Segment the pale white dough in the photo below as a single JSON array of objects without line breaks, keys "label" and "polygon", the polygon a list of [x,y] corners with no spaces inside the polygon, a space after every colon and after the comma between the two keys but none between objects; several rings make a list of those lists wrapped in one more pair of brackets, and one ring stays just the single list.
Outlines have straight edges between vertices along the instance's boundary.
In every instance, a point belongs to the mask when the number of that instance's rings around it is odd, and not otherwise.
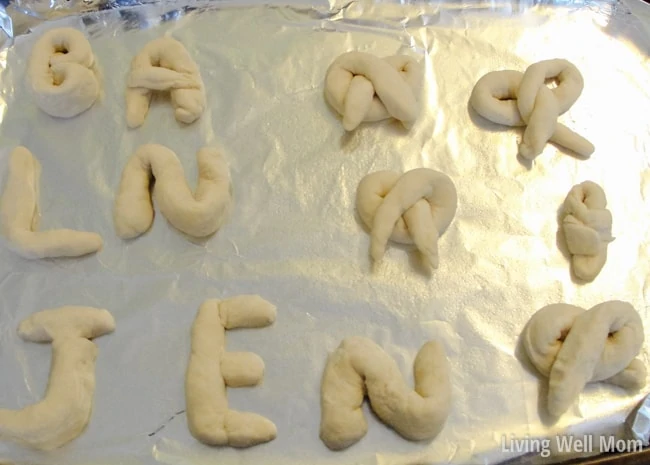
[{"label": "pale white dough", "polygon": [[179,122],[189,124],[197,120],[203,112],[206,106],[206,99],[204,86],[198,67],[182,44],[171,37],[162,37],[151,41],[133,58],[127,84],[126,95],[127,125],[131,128],[136,128],[143,124],[147,116],[153,91],[169,91],[176,118]]},{"label": "pale white dough", "polygon": [[343,117],[343,125],[346,131],[352,131],[362,122],[373,122],[391,118],[399,120],[408,128],[417,118],[419,111],[418,97],[423,79],[423,69],[415,59],[405,55],[398,55],[380,58],[367,53],[354,51],[341,54],[328,68],[325,81],[325,94],[327,102]]},{"label": "pale white dough", "polygon": [[264,364],[260,357],[250,352],[229,353],[225,351],[225,330],[237,328],[257,328],[267,326],[275,321],[277,308],[257,295],[244,295],[220,301],[214,299],[205,301],[199,309],[192,328],[191,341],[191,352],[187,369],[185,386],[187,419],[190,432],[198,441],[213,446],[249,447],[275,439],[277,432],[275,425],[267,419],[257,414],[229,409],[226,391],[226,386],[232,387],[253,386],[261,382],[264,372]]},{"label": "pale white dough", "polygon": [[376,264],[383,258],[388,240],[404,244],[415,244],[429,265],[434,268],[438,268],[438,239],[453,221],[457,207],[457,192],[451,179],[443,173],[425,168],[418,168],[402,174],[390,171],[379,171],[368,175],[361,180],[357,192],[356,206],[361,219],[370,230],[371,238],[370,256]]},{"label": "pale white dough", "polygon": [[32,315],[21,322],[18,328],[18,334],[25,340],[35,342],[49,342],[67,337],[72,337],[90,339],[113,332],[115,328],[115,320],[108,310],[79,306],[66,306],[54,309],[43,310]]},{"label": "pale white dough", "polygon": [[39,213],[38,207],[39,199],[39,187],[41,168],[39,163],[27,149],[19,146],[10,155],[8,175],[0,201],[0,209],[1,229],[7,245],[13,251],[25,258],[32,259],[59,257],[75,257],[93,253],[101,249],[103,242],[99,234],[63,229],[44,231],[38,231]]},{"label": "pale white dough", "polygon": [[[519,146],[519,154],[530,161],[541,154],[547,142],[551,141],[570,150],[587,159],[594,151],[594,147],[590,142],[557,121],[558,116],[566,112],[573,105],[580,95],[584,86],[583,78],[578,69],[568,61],[560,59],[553,59],[539,62],[530,66],[524,73],[509,70],[489,72],[476,83],[470,98],[470,104],[479,115],[495,123],[510,126],[526,126],[522,141]],[[556,88],[550,89],[546,84],[547,79],[554,79],[559,83]]]},{"label": "pale white dough", "polygon": [[646,385],[646,366],[636,358],[644,342],[644,331],[642,321],[635,309],[628,303],[620,301],[609,301],[597,305],[587,311],[579,307],[567,304],[555,304],[544,307],[534,314],[526,326],[522,335],[523,345],[532,363],[542,375],[549,378],[548,412],[555,417],[559,417],[571,407],[587,383],[601,381],[636,390]]},{"label": "pale white dough", "polygon": [[601,271],[606,262],[608,244],[614,240],[612,236],[612,214],[606,209],[607,203],[605,193],[599,185],[590,181],[586,181],[573,187],[564,202],[561,212],[561,225],[571,257],[574,274],[583,281],[593,281]]},{"label": "pale white dough", "polygon": [[230,173],[226,162],[218,149],[206,147],[197,152],[198,180],[196,191],[192,193],[185,179],[183,167],[174,152],[164,146],[156,144],[141,145],[129,160],[124,168],[119,188],[114,205],[114,221],[117,234],[124,239],[137,237],[147,231],[153,223],[154,213],[151,196],[149,192],[151,177],[155,178],[154,192],[156,201],[163,215],[176,228],[192,237],[201,238],[215,233],[229,217],[232,202]]},{"label": "pale white dough", "polygon": [[36,342],[52,342],[52,358],[48,385],[43,399],[39,402],[19,410],[0,409],[0,439],[16,442],[29,447],[41,450],[51,450],[61,447],[79,436],[84,430],[90,418],[92,408],[95,385],[95,362],[98,348],[86,338],[97,337],[112,332],[115,328],[114,318],[105,310],[86,307],[63,307],[58,309],[46,310],[34,314],[20,324],[19,333],[23,339]]},{"label": "pale white dough", "polygon": [[90,45],[83,33],[75,29],[69,28],[60,28],[47,31],[38,39],[32,50],[28,66],[28,74],[36,104],[45,112],[52,116],[66,118],[73,117],[85,111],[93,105],[100,93],[100,85],[95,68],[95,59]]},{"label": "pale white dough", "polygon": [[366,393],[373,410],[381,420],[406,439],[416,441],[434,439],[443,428],[451,408],[451,389],[448,363],[443,348],[439,343],[431,341],[422,346],[414,361],[415,390],[410,389],[405,382],[395,361],[371,340],[363,337],[352,337],[344,340],[328,358],[321,385],[321,414],[320,437],[331,450],[341,450],[354,444],[366,434],[368,426],[361,407]]}]

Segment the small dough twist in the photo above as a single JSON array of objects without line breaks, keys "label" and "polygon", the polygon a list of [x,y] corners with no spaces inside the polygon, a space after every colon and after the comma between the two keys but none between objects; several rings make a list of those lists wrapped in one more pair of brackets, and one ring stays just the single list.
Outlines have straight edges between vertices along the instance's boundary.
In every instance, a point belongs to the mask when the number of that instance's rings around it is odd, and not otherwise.
[{"label": "small dough twist", "polygon": [[[519,154],[530,161],[541,154],[547,142],[551,141],[573,151],[581,157],[588,158],[594,151],[594,146],[584,138],[556,121],[558,116],[564,114],[573,105],[580,95],[584,86],[583,77],[574,65],[564,59],[555,59],[538,62],[532,65],[523,73],[510,70],[489,72],[476,83],[470,98],[470,104],[479,115],[495,123],[510,126],[526,126],[522,141],[519,146]],[[546,81],[550,79],[557,81],[559,85],[553,89],[547,88]]]},{"label": "small dough twist", "polygon": [[34,259],[60,257],[75,257],[93,253],[101,249],[103,243],[102,239],[98,234],[65,229],[38,231],[39,215],[39,189],[41,166],[29,150],[24,147],[19,146],[10,154],[8,177],[0,201],[0,213],[2,233],[7,240],[7,246],[22,257],[29,259]]},{"label": "small dough twist", "polygon": [[115,322],[111,314],[105,310],[87,307],[63,307],[35,313],[19,325],[19,335],[25,340],[35,342],[52,342],[52,357],[49,379],[45,395],[41,401],[18,410],[0,409],[0,438],[16,442],[35,449],[48,451],[61,447],[79,436],[85,429],[91,416],[95,384],[95,362],[97,355],[97,346],[87,339],[101,336],[115,330]]},{"label": "small dough twist", "polygon": [[261,382],[264,372],[264,363],[258,355],[248,352],[230,353],[225,351],[225,330],[237,328],[259,328],[273,324],[277,308],[257,295],[243,295],[221,301],[213,299],[203,303],[199,309],[192,328],[191,352],[186,375],[185,393],[188,425],[191,435],[204,444],[214,446],[229,446],[241,448],[249,447],[275,439],[277,432],[275,425],[267,419],[257,414],[229,409],[226,391],[226,387],[255,386]]},{"label": "small dough twist", "polygon": [[376,264],[383,258],[388,239],[403,244],[415,244],[429,265],[434,268],[438,268],[438,239],[446,230],[454,218],[457,207],[457,192],[452,180],[443,173],[425,168],[418,168],[402,174],[390,171],[379,171],[368,175],[362,179],[358,187],[356,205],[361,219],[370,230],[371,234],[370,256]]},{"label": "small dough twist", "polygon": [[644,339],[643,322],[630,303],[619,301],[609,301],[597,305],[588,311],[576,306],[565,304],[555,304],[544,307],[533,315],[523,332],[523,345],[530,360],[542,375],[549,378],[548,412],[555,417],[559,417],[570,408],[587,383],[601,381],[632,389],[641,389],[646,383],[646,369],[643,363],[635,358],[640,352]]},{"label": "small dough twist", "polygon": [[572,263],[574,274],[583,281],[593,281],[604,267],[607,257],[607,245],[614,240],[612,236],[612,214],[606,209],[607,203],[605,193],[599,185],[590,181],[586,181],[573,187],[566,198],[562,208],[561,217],[561,225],[567,244],[568,249],[572,256]]},{"label": "small dough twist", "polygon": [[114,207],[114,221],[117,233],[121,237],[126,239],[136,237],[147,231],[153,223],[154,213],[149,187],[152,176],[155,180],[154,195],[162,213],[174,227],[190,236],[198,238],[206,237],[216,232],[228,219],[231,208],[231,184],[229,170],[226,162],[218,149],[206,147],[197,152],[198,180],[196,191],[192,193],[186,182],[183,167],[174,152],[164,146],[156,144],[146,144],[141,146],[129,160],[124,168]]},{"label": "small dough twist", "polygon": [[171,37],[163,37],[150,41],[132,60],[130,73],[128,79],[126,93],[127,124],[131,128],[137,128],[143,124],[147,116],[153,91],[169,91],[172,105],[175,110],[175,116],[178,121],[187,124],[191,124],[201,116],[206,106],[205,88],[198,67],[182,44]]},{"label": "small dough twist", "polygon": [[41,36],[35,44],[32,50],[28,66],[28,74],[36,104],[45,112],[54,117],[68,118],[73,117],[89,109],[98,98],[100,91],[100,84],[94,67],[95,59],[90,45],[83,33],[75,29],[69,28],[60,28],[47,31]]},{"label": "small dough twist", "polygon": [[367,393],[373,410],[381,420],[406,439],[416,441],[434,439],[443,428],[451,408],[451,389],[448,363],[442,346],[434,341],[427,342],[419,351],[414,362],[415,390],[411,390],[404,381],[396,363],[386,352],[371,340],[363,337],[352,337],[347,339],[329,356],[321,383],[321,414],[320,437],[327,447],[333,450],[345,449],[358,441],[366,434],[368,426],[361,407]]},{"label": "small dough twist", "polygon": [[414,59],[405,55],[398,55],[382,58],[366,53],[353,51],[341,55],[331,64],[326,74],[325,87],[326,100],[343,118],[343,125],[346,131],[353,131],[361,122],[374,122],[394,117],[408,127],[416,120],[419,112],[417,97],[420,90],[423,76],[421,65]]}]

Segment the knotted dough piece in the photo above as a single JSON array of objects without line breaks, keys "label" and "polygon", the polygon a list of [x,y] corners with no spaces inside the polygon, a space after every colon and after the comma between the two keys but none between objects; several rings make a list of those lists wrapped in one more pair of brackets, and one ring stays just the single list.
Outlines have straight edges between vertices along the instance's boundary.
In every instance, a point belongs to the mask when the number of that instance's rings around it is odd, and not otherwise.
[{"label": "knotted dough piece", "polygon": [[44,231],[38,231],[39,215],[39,188],[41,168],[40,164],[26,148],[19,146],[10,155],[8,175],[4,190],[0,199],[0,213],[2,233],[6,240],[9,248],[24,258],[32,259],[62,257],[75,257],[97,252],[102,246],[102,239],[98,234],[64,229]]},{"label": "knotted dough piece", "polygon": [[241,387],[258,385],[262,380],[264,372],[264,363],[258,355],[250,352],[225,352],[225,330],[237,328],[258,328],[270,325],[275,321],[277,308],[257,295],[243,295],[221,301],[213,299],[205,301],[199,309],[192,328],[191,345],[191,352],[186,375],[185,393],[188,426],[192,436],[202,443],[213,446],[229,446],[241,448],[249,447],[275,439],[277,432],[275,425],[267,419],[257,414],[229,409],[226,391],[226,387]]},{"label": "knotted dough piece", "polygon": [[434,268],[438,268],[438,239],[447,229],[454,217],[457,207],[457,192],[452,180],[446,174],[426,168],[418,168],[402,174],[390,171],[380,171],[370,174],[363,178],[358,186],[356,204],[360,217],[370,231],[371,237],[370,256],[376,264],[383,258],[388,240],[404,244],[415,244],[429,265]]},{"label": "knotted dough piece", "polygon": [[353,51],[342,54],[329,67],[326,75],[325,90],[326,101],[343,117],[343,125],[346,131],[353,131],[361,122],[373,122],[392,118],[400,120],[407,129],[417,118],[419,111],[417,97],[420,91],[423,75],[422,67],[415,59],[405,55],[398,55],[382,58],[366,53]]},{"label": "knotted dough piece", "polygon": [[587,311],[579,307],[567,304],[555,304],[544,307],[533,315],[523,332],[523,346],[532,363],[542,375],[549,378],[548,412],[555,417],[559,417],[570,408],[587,383],[601,381],[636,390],[642,388],[646,382],[646,369],[643,363],[635,358],[639,353],[644,341],[644,333],[642,321],[635,309],[628,303],[620,301],[609,301],[597,305]]},{"label": "knotted dough piece", "polygon": [[121,237],[126,239],[136,237],[147,231],[153,223],[154,213],[149,187],[152,176],[155,180],[154,195],[162,213],[174,227],[192,237],[201,238],[211,235],[221,227],[229,216],[231,205],[231,186],[229,170],[226,162],[218,149],[207,147],[200,149],[197,154],[198,172],[198,180],[196,190],[192,193],[186,182],[183,167],[174,152],[164,146],[156,144],[144,144],[134,153],[125,166],[114,206],[114,221],[117,233]]},{"label": "knotted dough piece", "polygon": [[367,433],[367,423],[361,408],[365,395],[369,397],[371,407],[381,420],[406,439],[416,441],[434,439],[443,428],[451,408],[451,389],[448,363],[442,346],[434,341],[427,342],[419,351],[414,362],[415,390],[411,390],[404,381],[396,362],[371,340],[363,337],[352,337],[344,340],[328,358],[321,385],[321,414],[320,439],[332,450],[345,449],[360,440]]},{"label": "knotted dough piece", "polygon": [[175,111],[175,116],[178,121],[187,124],[193,123],[200,117],[206,106],[206,101],[204,85],[198,67],[182,44],[171,37],[163,37],[150,41],[132,60],[130,73],[128,79],[126,93],[127,125],[131,128],[136,128],[143,124],[147,116],[153,91],[169,91],[172,105]]},{"label": "knotted dough piece", "polygon": [[[594,147],[590,142],[557,121],[558,116],[568,111],[581,94],[584,86],[583,77],[574,65],[564,59],[554,59],[539,62],[528,67],[524,74],[510,70],[489,72],[476,83],[470,98],[470,104],[479,115],[495,123],[510,126],[526,126],[522,141],[519,146],[519,154],[530,161],[541,154],[547,142],[551,141],[572,151],[587,159],[594,151]],[[546,81],[551,79],[559,83],[555,89],[547,88]]]},{"label": "knotted dough piece", "polygon": [[94,308],[70,306],[43,311],[32,315],[21,323],[18,330],[20,337],[27,341],[52,343],[52,357],[49,379],[45,395],[41,401],[19,410],[0,409],[0,438],[16,442],[26,446],[40,450],[51,450],[61,447],[79,436],[85,429],[91,416],[95,384],[95,362],[97,355],[97,346],[88,340],[114,331],[116,322],[108,311]]},{"label": "knotted dough piece", "polygon": [[586,181],[573,187],[564,202],[561,213],[561,227],[564,233],[569,251],[572,257],[572,263],[574,274],[579,278],[585,281],[593,281],[602,269],[606,261],[608,244],[614,240],[612,236],[612,214],[606,209],[607,203],[605,193],[599,185],[590,181]]},{"label": "knotted dough piece", "polygon": [[90,44],[81,32],[72,28],[61,28],[50,30],[43,34],[35,44],[32,50],[28,66],[28,74],[36,104],[45,112],[52,116],[66,118],[74,117],[90,108],[98,98],[100,90],[100,85],[95,68],[95,59]]}]

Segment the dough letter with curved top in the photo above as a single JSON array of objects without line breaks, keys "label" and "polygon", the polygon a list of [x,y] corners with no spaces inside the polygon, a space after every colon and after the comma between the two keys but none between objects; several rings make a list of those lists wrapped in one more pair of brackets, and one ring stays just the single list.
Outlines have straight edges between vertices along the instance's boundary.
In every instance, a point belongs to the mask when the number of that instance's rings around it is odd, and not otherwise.
[{"label": "dough letter with curved top", "polygon": [[587,383],[604,382],[635,390],[642,388],[646,382],[647,371],[644,364],[636,358],[642,347],[644,340],[643,322],[630,303],[619,301],[608,301],[597,305],[587,311],[579,307],[566,304],[555,304],[544,307],[534,314],[527,324],[522,335],[524,348],[531,362],[542,375],[549,378],[548,411],[557,419],[572,406]]},{"label": "dough letter with curved top", "polygon": [[583,281],[591,282],[595,279],[606,263],[608,244],[614,240],[612,236],[612,214],[606,209],[607,201],[603,190],[597,183],[586,181],[573,187],[570,191],[564,202],[561,213],[561,228],[565,236],[568,249],[571,255],[572,266],[574,274]]},{"label": "dough letter with curved top", "polygon": [[89,109],[98,98],[100,91],[100,85],[95,66],[95,59],[90,44],[82,32],[72,28],[60,28],[47,31],[38,39],[32,50],[28,66],[28,75],[36,104],[46,113],[54,117],[71,118]]},{"label": "dough letter with curved top", "polygon": [[31,259],[62,257],[77,257],[96,252],[101,249],[103,243],[102,239],[98,234],[65,229],[38,231],[39,213],[38,205],[39,201],[39,188],[41,168],[39,163],[29,150],[19,146],[10,154],[8,177],[0,201],[0,217],[2,222],[1,229],[7,245],[12,250],[24,258]]},{"label": "dough letter with curved top", "polygon": [[131,128],[137,128],[143,124],[147,116],[153,91],[169,91],[172,103],[177,121],[190,125],[200,117],[206,106],[205,88],[198,67],[182,43],[170,37],[163,37],[151,41],[133,58],[127,84],[126,95],[127,125]]},{"label": "dough letter with curved top", "polygon": [[257,386],[262,380],[264,372],[264,363],[258,355],[248,352],[229,353],[225,351],[225,333],[226,329],[245,328],[258,328],[268,326],[275,321],[277,308],[257,295],[243,295],[221,301],[214,299],[205,301],[199,309],[192,328],[191,351],[186,376],[185,388],[187,419],[190,432],[198,441],[211,446],[228,446],[244,448],[271,441],[277,436],[276,426],[269,420],[257,414],[229,409],[226,391],[226,387]]},{"label": "dough letter with curved top", "polygon": [[356,205],[360,216],[365,225],[370,229],[371,239],[370,256],[376,264],[383,258],[388,239],[403,244],[415,244],[431,268],[438,268],[438,239],[446,230],[454,218],[457,207],[457,192],[452,180],[446,174],[426,168],[418,168],[402,174],[390,171],[381,171],[370,174],[363,178],[358,187]]},{"label": "dough letter with curved top", "polygon": [[414,59],[405,55],[398,55],[382,58],[366,53],[353,51],[342,54],[329,66],[325,80],[325,95],[327,102],[343,117],[343,125],[346,131],[352,131],[363,122],[373,122],[393,118],[402,122],[405,127],[410,127],[418,117],[419,105],[417,99],[422,84],[423,72],[421,65]]},{"label": "dough letter with curved top", "polygon": [[152,176],[155,180],[154,195],[162,213],[175,228],[188,235],[197,238],[206,237],[216,232],[228,219],[232,204],[230,175],[227,163],[218,149],[206,147],[197,152],[198,180],[196,191],[192,193],[186,182],[183,167],[174,152],[164,146],[156,144],[146,144],[141,146],[129,160],[124,168],[118,192],[115,200],[113,216],[117,235],[125,239],[134,238],[144,233],[152,226],[154,213],[149,187]]},{"label": "dough letter with curved top", "polygon": [[[556,121],[558,116],[564,114],[576,102],[584,87],[583,78],[578,69],[570,62],[560,59],[540,61],[532,65],[523,73],[511,70],[489,72],[476,83],[470,98],[470,104],[479,115],[495,123],[510,126],[526,126],[522,141],[519,146],[519,153],[524,159],[532,160],[541,154],[547,142],[551,141],[572,151],[583,158],[588,158],[594,151],[594,146],[584,138]],[[545,82],[550,79],[557,81],[558,86],[552,89],[548,88]]]},{"label": "dough letter with curved top", "polygon": [[321,415],[320,438],[331,450],[342,450],[356,443],[366,434],[368,426],[361,407],[366,393],[373,410],[381,420],[403,437],[413,441],[430,440],[436,437],[443,428],[451,408],[451,389],[448,363],[442,345],[432,340],[422,346],[414,361],[415,390],[410,389],[404,381],[396,363],[387,353],[371,340],[363,337],[352,337],[344,340],[328,358],[321,385]]},{"label": "dough letter with curved top", "polygon": [[61,447],[78,437],[85,429],[91,416],[95,384],[95,362],[97,355],[97,346],[88,339],[107,334],[115,330],[115,322],[109,311],[88,307],[63,307],[35,313],[21,323],[18,330],[20,337],[27,341],[52,343],[52,358],[49,379],[45,395],[41,401],[18,410],[0,409],[0,438],[18,443],[35,449],[48,451]]}]

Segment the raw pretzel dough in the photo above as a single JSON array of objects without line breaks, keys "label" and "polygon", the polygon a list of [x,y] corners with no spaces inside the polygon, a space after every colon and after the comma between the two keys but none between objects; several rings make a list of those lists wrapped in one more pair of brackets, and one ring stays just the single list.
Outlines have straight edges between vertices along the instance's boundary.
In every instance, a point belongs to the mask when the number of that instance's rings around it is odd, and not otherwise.
[{"label": "raw pretzel dough", "polygon": [[33,342],[49,342],[66,337],[92,339],[113,332],[115,328],[115,321],[112,315],[106,310],[80,306],[67,306],[54,309],[43,310],[32,315],[21,322],[18,328],[18,334],[25,340]]},{"label": "raw pretzel dough", "polygon": [[398,55],[381,58],[362,52],[348,52],[338,57],[329,67],[326,75],[325,90],[326,101],[343,117],[343,125],[346,131],[352,131],[362,122],[374,122],[394,117],[408,127],[416,120],[419,112],[417,97],[421,86],[423,74],[420,64],[411,57],[404,55]]},{"label": "raw pretzel dough", "polygon": [[[590,142],[557,121],[558,116],[566,112],[573,105],[580,95],[584,86],[584,81],[578,69],[568,61],[560,59],[554,59],[539,62],[530,66],[524,74],[512,70],[490,72],[480,79],[475,86],[470,98],[470,104],[481,116],[495,123],[510,126],[526,126],[522,141],[519,146],[519,154],[526,159],[532,160],[542,152],[546,143],[551,141],[568,149],[587,159],[594,151],[594,147]],[[545,85],[548,79],[558,80],[558,87],[550,89]]]},{"label": "raw pretzel dough", "polygon": [[33,47],[28,67],[28,75],[35,98],[36,104],[45,112],[52,116],[66,118],[74,117],[90,108],[98,98],[100,90],[100,84],[94,68],[95,60],[90,44],[80,31],[70,28],[61,28],[48,31],[42,35]]},{"label": "raw pretzel dough", "polygon": [[237,328],[257,328],[267,326],[274,322],[277,308],[260,297],[244,295],[221,301],[217,300],[208,300],[201,305],[192,328],[191,354],[186,375],[186,406],[188,425],[191,434],[202,443],[213,446],[249,447],[275,439],[277,432],[275,425],[267,419],[257,414],[228,409],[226,386],[232,387],[255,386],[261,382],[264,372],[264,363],[258,355],[249,352],[225,353],[225,330]]},{"label": "raw pretzel dough", "polygon": [[586,181],[573,187],[564,202],[561,215],[561,226],[565,236],[568,249],[572,256],[573,273],[579,278],[585,281],[593,281],[602,269],[606,261],[608,244],[614,240],[612,236],[612,214],[606,209],[607,203],[605,193],[599,185],[590,181]]},{"label": "raw pretzel dough", "polygon": [[26,148],[18,146],[10,155],[9,172],[2,196],[0,198],[0,216],[2,223],[2,233],[7,240],[8,247],[23,257],[27,259],[61,257],[75,257],[97,252],[102,246],[102,239],[98,234],[64,229],[38,232],[39,213],[38,206],[39,198],[40,164]]},{"label": "raw pretzel dough", "polygon": [[443,428],[451,407],[451,390],[448,364],[442,345],[433,341],[427,342],[419,351],[414,362],[415,391],[411,390],[404,381],[397,365],[378,345],[365,337],[352,337],[344,340],[328,359],[321,385],[321,415],[320,438],[331,450],[340,450],[348,447],[360,440],[367,433],[367,424],[361,408],[366,392],[373,410],[381,420],[406,439],[415,441],[434,439]]},{"label": "raw pretzel dough", "polygon": [[87,307],[62,307],[36,313],[22,322],[19,327],[19,334],[24,340],[36,342],[52,342],[52,359],[48,385],[43,400],[19,410],[10,410],[0,409],[0,438],[16,442],[40,450],[51,450],[61,447],[79,436],[84,430],[91,416],[95,383],[95,362],[98,348],[87,338],[99,337],[115,330],[115,321],[108,311]]},{"label": "raw pretzel dough", "polygon": [[420,167],[403,174],[389,171],[380,171],[368,175],[361,180],[357,192],[357,209],[362,220],[371,232],[371,257],[376,264],[382,259],[388,240],[404,244],[415,244],[431,267],[438,268],[438,239],[446,230],[455,216],[457,205],[457,192],[451,179],[443,173]]},{"label": "raw pretzel dough", "polygon": [[147,144],[141,146],[129,160],[124,169],[114,206],[114,220],[117,233],[120,237],[127,239],[136,237],[147,231],[153,223],[154,212],[149,191],[150,177],[155,178],[155,197],[162,213],[174,227],[190,236],[199,238],[209,236],[218,230],[229,217],[232,202],[229,169],[219,150],[212,148],[203,148],[197,153],[198,173],[198,182],[194,195],[187,185],[183,168],[173,151],[161,145],[155,144]]},{"label": "raw pretzel dough", "polygon": [[147,116],[153,91],[169,91],[176,118],[179,122],[190,124],[200,117],[206,106],[206,101],[204,85],[198,67],[182,44],[171,37],[163,37],[150,41],[132,61],[126,92],[127,123],[130,128],[136,128],[143,124]]},{"label": "raw pretzel dough", "polygon": [[640,389],[646,384],[646,368],[640,360],[635,359],[643,345],[644,335],[642,320],[630,304],[622,301],[608,301],[595,306],[588,311],[576,306],[565,304],[555,304],[544,307],[533,315],[523,332],[523,345],[532,363],[542,375],[549,378],[548,412],[555,417],[559,417],[570,408],[587,383],[602,381],[632,389]]}]

